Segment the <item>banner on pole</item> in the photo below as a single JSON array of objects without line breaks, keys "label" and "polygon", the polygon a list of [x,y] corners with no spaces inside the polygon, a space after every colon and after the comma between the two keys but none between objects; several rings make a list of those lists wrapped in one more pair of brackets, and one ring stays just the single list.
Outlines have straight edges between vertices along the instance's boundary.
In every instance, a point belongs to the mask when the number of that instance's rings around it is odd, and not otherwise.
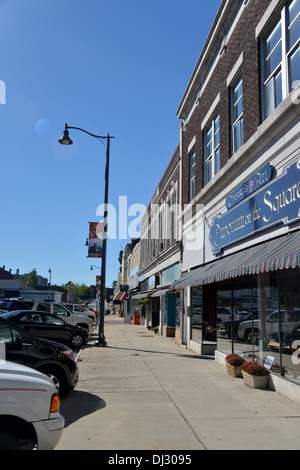
[{"label": "banner on pole", "polygon": [[96,290],[99,295],[101,288],[101,277],[102,276],[98,275],[96,277]]},{"label": "banner on pole", "polygon": [[99,222],[89,222],[89,240],[88,253],[88,257],[95,258],[100,258],[102,257],[103,245],[103,236],[104,224]]}]

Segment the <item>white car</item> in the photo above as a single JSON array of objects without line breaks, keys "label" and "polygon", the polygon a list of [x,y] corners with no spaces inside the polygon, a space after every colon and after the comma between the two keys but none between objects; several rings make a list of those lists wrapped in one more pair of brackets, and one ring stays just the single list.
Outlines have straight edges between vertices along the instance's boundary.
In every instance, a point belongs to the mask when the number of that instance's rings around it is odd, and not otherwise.
[{"label": "white car", "polygon": [[88,309],[86,309],[80,305],[78,304],[74,304],[66,303],[65,306],[70,310],[76,314],[79,315],[83,315],[88,317],[92,319],[94,323],[96,320],[96,316],[94,312]]},{"label": "white car", "polygon": [[33,369],[12,362],[1,360],[0,363],[0,450],[51,450],[55,448],[60,439],[63,432],[65,420],[60,414],[60,403],[57,391],[51,379],[47,376]]},{"label": "white car", "polygon": [[[258,344],[260,340],[262,335],[261,328],[261,319],[253,319],[255,320],[244,321],[240,323],[238,331],[238,337],[247,343],[251,343]],[[281,326],[283,331],[297,327],[300,323],[300,308],[292,308],[290,309],[284,309],[280,311],[281,319]],[[271,312],[270,314],[267,310],[264,323],[264,328],[266,337],[268,337],[274,333],[278,333],[279,327],[279,310]]]}]

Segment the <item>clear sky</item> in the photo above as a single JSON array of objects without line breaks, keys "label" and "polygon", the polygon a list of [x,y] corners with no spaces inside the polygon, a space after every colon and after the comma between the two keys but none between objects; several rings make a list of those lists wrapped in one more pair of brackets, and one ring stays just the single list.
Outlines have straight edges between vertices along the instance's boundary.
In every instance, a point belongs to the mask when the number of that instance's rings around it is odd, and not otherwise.
[{"label": "clear sky", "polygon": [[[59,285],[70,281],[92,285],[100,269],[90,270],[91,265],[101,266],[101,260],[87,257],[88,222],[98,222],[102,218],[96,214],[97,207],[104,202],[105,145],[80,131],[69,131],[74,144],[68,147],[58,144],[65,124],[82,128],[94,134],[115,136],[111,142],[109,199],[119,218],[119,197],[126,201],[128,209],[134,204],[147,206],[179,140],[179,122],[176,112],[221,2],[214,0],[109,0],[0,0],[0,125],[1,200],[0,264],[15,273],[18,268],[22,274],[35,268],[41,276],[48,277],[49,267],[52,272],[52,283]],[[118,254],[128,241],[117,227],[116,239],[108,239],[106,286],[110,287],[119,270]],[[138,217],[132,217],[128,217],[128,223]]]}]

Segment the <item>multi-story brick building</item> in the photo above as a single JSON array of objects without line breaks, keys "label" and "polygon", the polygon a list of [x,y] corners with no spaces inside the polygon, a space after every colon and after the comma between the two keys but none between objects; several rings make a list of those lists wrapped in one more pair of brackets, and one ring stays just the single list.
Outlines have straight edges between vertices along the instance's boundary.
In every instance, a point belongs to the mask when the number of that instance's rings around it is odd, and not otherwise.
[{"label": "multi-story brick building", "polygon": [[167,336],[175,336],[180,330],[180,317],[176,308],[179,294],[168,292],[170,285],[180,277],[181,265],[181,233],[178,221],[181,201],[181,162],[179,144],[175,150],[150,202],[141,222],[140,261],[138,274],[140,283],[139,288],[140,292],[134,296],[132,300],[148,299],[146,304],[140,307],[141,313],[145,320],[146,324],[151,324],[152,327],[160,326],[161,333]]},{"label": "multi-story brick building", "polygon": [[233,351],[242,354],[246,358],[256,356],[262,363],[269,356],[272,366],[280,375],[272,374],[272,380],[284,375],[296,382],[300,380],[300,367],[296,350],[300,339],[300,125],[300,0],[223,0],[177,111],[181,124],[180,143],[182,167],[182,240],[183,246],[182,277],[173,287],[181,294],[182,327],[181,336],[190,349],[209,354],[215,351],[217,359]]}]

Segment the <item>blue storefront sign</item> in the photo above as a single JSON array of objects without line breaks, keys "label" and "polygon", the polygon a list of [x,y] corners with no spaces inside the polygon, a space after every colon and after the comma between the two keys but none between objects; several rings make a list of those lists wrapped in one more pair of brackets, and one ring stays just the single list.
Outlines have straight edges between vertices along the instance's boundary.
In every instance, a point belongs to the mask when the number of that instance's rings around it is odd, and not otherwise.
[{"label": "blue storefront sign", "polygon": [[221,249],[269,228],[280,223],[286,224],[290,224],[300,219],[300,160],[297,160],[284,170],[281,176],[265,185],[224,214],[218,217],[213,221],[210,233],[210,242],[214,254],[220,253]]}]

